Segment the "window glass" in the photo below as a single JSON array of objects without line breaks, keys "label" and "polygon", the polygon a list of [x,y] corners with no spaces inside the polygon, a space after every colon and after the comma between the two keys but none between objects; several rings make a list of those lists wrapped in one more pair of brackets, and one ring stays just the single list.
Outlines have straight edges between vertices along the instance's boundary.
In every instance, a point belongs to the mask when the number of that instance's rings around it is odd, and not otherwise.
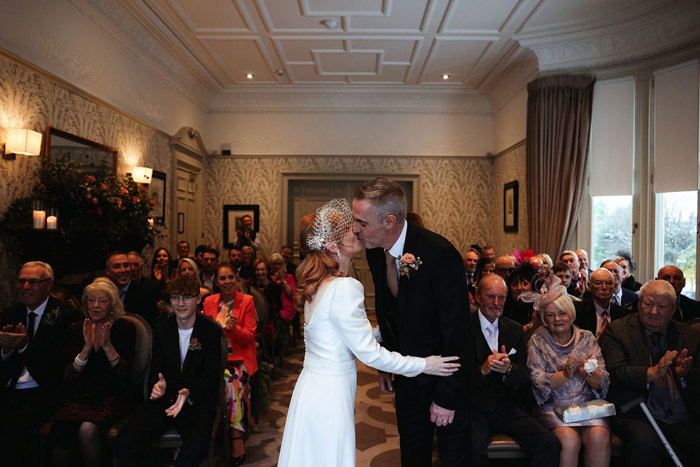
[{"label": "window glass", "polygon": [[591,230],[592,234],[591,253],[589,267],[594,270],[598,268],[602,262],[608,259],[615,259],[619,250],[631,251],[632,241],[632,206],[633,198],[630,194],[626,196],[592,196],[592,223]]},{"label": "window glass", "polygon": [[696,239],[697,221],[697,191],[687,191],[683,192],[673,192],[658,194],[656,200],[657,216],[656,255],[657,271],[665,265],[675,265],[683,271],[686,281],[686,285],[682,293],[692,298],[696,298],[696,253],[697,243]]}]

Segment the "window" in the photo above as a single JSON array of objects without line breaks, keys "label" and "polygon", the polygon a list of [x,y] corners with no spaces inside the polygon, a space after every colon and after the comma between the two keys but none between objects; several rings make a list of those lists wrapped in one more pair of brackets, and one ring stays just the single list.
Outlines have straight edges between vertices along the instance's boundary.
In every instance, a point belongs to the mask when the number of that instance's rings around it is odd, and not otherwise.
[{"label": "window", "polygon": [[592,239],[592,246],[589,267],[594,270],[598,268],[602,262],[608,259],[615,259],[619,250],[631,251],[632,245],[632,208],[633,196],[592,196],[592,223],[591,227]]},{"label": "window", "polygon": [[692,298],[696,298],[696,252],[697,244],[696,240],[697,218],[697,191],[687,191],[656,194],[656,219],[657,225],[656,230],[657,234],[656,245],[656,272],[665,265],[675,265],[683,271],[687,283],[682,293]]}]

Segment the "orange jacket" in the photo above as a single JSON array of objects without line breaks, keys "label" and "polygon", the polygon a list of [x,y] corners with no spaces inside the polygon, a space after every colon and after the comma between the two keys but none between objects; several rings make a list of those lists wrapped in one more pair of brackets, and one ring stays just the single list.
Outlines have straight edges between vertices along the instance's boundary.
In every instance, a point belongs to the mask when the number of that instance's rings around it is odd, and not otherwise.
[{"label": "orange jacket", "polygon": [[[229,362],[243,361],[249,375],[253,375],[258,370],[256,351],[256,345],[255,340],[257,324],[253,297],[239,292],[236,292],[231,312],[232,317],[237,317],[237,323],[231,331],[223,330],[229,339],[232,350],[228,357]],[[215,294],[206,298],[203,304],[203,314],[211,317],[216,320],[218,312],[221,294]]]}]

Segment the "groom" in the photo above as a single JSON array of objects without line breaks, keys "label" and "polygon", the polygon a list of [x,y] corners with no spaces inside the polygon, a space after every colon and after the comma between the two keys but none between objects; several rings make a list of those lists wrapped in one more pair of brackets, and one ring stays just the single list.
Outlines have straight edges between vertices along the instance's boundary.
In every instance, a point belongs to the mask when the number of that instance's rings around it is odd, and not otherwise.
[{"label": "groom", "polygon": [[[384,347],[403,354],[424,357],[432,355],[460,356],[461,369],[450,377],[438,377],[422,374],[412,379],[397,375],[392,385],[392,374],[379,373],[379,381],[383,392],[396,392],[395,402],[400,441],[402,466],[420,466],[431,465],[433,434],[437,426],[440,458],[443,466],[466,465],[470,454],[468,371],[471,360],[468,303],[461,256],[449,241],[435,233],[406,222],[406,203],[404,190],[390,178],[380,177],[363,183],[355,191],[352,209],[354,217],[353,231],[366,246],[368,263],[373,277],[377,317]],[[407,254],[413,255],[414,261],[408,266],[403,265],[411,260]]]}]

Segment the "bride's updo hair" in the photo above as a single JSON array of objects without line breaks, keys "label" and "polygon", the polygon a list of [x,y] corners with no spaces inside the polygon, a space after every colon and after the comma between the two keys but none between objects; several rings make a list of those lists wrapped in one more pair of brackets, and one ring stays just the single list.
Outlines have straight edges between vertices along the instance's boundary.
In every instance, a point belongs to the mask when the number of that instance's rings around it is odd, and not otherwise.
[{"label": "bride's updo hair", "polygon": [[[339,270],[339,265],[337,256],[328,252],[324,247],[319,249],[309,246],[309,239],[316,234],[314,226],[318,225],[316,212],[305,216],[299,222],[299,238],[301,251],[305,257],[296,270],[296,276],[297,282],[296,286],[295,303],[298,310],[303,312],[304,304],[311,301],[323,279],[329,275],[339,277],[343,275]],[[342,216],[329,216],[329,221],[333,231],[345,229],[346,234],[352,225],[340,225],[346,222]]]}]

